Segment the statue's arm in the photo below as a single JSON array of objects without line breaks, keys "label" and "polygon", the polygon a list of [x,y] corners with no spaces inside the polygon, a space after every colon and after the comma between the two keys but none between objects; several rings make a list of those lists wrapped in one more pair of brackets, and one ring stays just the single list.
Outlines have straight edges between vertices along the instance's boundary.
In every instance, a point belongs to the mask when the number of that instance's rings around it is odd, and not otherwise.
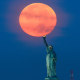
[{"label": "statue's arm", "polygon": [[44,43],[47,48],[48,46],[46,39],[46,36],[43,36]]}]

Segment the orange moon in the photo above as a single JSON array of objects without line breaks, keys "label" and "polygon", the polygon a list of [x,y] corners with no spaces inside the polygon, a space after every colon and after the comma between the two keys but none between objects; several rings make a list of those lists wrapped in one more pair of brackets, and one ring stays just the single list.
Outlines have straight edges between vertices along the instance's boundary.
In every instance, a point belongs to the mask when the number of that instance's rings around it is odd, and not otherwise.
[{"label": "orange moon", "polygon": [[41,3],[33,3],[29,5],[24,8],[20,14],[19,18],[19,22],[21,27],[24,32],[32,36],[39,37],[41,37],[47,35],[51,32],[53,32],[51,31],[55,28],[57,21],[56,13],[54,11],[51,7],[45,4]]}]

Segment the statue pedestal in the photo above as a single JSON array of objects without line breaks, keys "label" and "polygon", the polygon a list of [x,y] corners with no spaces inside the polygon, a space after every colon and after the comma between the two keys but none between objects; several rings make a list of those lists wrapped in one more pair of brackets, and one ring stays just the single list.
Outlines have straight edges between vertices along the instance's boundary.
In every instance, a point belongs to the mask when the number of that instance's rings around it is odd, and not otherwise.
[{"label": "statue pedestal", "polygon": [[44,79],[47,80],[58,80],[58,78],[56,77],[51,77],[53,78],[48,77]]}]

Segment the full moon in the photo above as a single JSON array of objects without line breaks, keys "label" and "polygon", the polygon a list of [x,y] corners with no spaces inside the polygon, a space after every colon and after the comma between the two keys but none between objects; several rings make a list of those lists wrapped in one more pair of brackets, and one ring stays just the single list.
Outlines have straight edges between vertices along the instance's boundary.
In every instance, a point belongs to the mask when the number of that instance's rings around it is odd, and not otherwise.
[{"label": "full moon", "polygon": [[29,5],[24,8],[21,12],[19,18],[19,22],[21,27],[24,32],[32,36],[39,37],[41,37],[47,35],[52,32],[53,29],[55,28],[57,21],[56,13],[54,11],[51,7],[45,4],[41,3],[33,3]]}]

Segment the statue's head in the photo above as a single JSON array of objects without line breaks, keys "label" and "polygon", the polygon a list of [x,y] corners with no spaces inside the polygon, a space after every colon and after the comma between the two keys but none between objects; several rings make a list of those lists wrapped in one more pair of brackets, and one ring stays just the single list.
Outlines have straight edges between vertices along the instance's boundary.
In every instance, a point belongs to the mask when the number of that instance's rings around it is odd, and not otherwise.
[{"label": "statue's head", "polygon": [[49,50],[53,50],[53,46],[51,44],[49,47]]}]

